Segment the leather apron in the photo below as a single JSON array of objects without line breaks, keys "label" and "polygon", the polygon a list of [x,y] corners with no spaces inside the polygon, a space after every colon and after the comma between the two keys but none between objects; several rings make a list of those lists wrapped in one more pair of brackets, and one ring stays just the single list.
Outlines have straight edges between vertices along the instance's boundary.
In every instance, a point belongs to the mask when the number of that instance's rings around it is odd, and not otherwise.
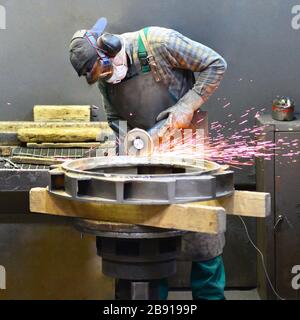
[{"label": "leather apron", "polygon": [[[174,105],[176,102],[169,93],[167,88],[163,82],[156,82],[151,72],[146,73],[141,73],[125,81],[115,84],[107,84],[107,96],[114,108],[123,119],[127,121],[130,127],[148,130],[155,125],[156,119],[160,112]],[[212,259],[222,254],[225,243],[225,239],[224,234],[212,235],[197,233],[188,233],[183,237],[182,244],[182,253],[178,260],[204,261]],[[200,121],[194,121],[200,113],[195,113],[193,123],[197,123]],[[187,92],[190,88],[186,88],[183,91]]]},{"label": "leather apron", "polygon": [[157,116],[164,110],[172,106],[176,103],[176,99],[172,98],[163,82],[156,82],[151,72],[141,73],[129,79],[116,84],[107,84],[107,94],[110,101],[121,118],[127,121],[130,127],[148,130],[155,125]]}]

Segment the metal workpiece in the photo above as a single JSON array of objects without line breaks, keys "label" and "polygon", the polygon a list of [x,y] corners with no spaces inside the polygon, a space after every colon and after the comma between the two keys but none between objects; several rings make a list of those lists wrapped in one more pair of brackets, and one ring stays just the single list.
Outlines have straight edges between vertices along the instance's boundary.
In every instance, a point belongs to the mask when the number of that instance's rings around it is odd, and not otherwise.
[{"label": "metal workpiece", "polygon": [[69,161],[50,171],[49,192],[55,195],[80,201],[89,201],[119,204],[154,204],[161,205],[208,200],[232,194],[234,190],[233,171],[223,171],[223,167],[216,163],[202,160],[198,160],[191,157],[159,156],[135,157],[124,156],[104,158],[104,157],[81,159]]}]

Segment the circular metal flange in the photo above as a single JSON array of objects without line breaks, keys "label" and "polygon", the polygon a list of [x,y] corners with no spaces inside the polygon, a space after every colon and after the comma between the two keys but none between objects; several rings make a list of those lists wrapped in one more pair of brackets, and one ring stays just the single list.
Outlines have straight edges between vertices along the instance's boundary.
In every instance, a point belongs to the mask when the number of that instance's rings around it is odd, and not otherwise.
[{"label": "circular metal flange", "polygon": [[51,181],[49,190],[52,194],[80,201],[96,201],[117,204],[154,204],[161,205],[208,200],[229,195],[234,192],[233,171],[224,171],[221,166],[216,163],[203,160],[199,160],[192,157],[166,156],[157,155],[149,157],[136,157],[124,156],[91,158],[72,160],[55,169],[50,172]]},{"label": "circular metal flange", "polygon": [[74,222],[75,228],[80,232],[91,234],[100,237],[112,238],[135,239],[148,239],[167,238],[171,238],[186,234],[187,232],[183,231],[162,229],[158,228],[150,227],[143,227],[131,224],[117,223],[99,221],[95,221],[77,218]]}]

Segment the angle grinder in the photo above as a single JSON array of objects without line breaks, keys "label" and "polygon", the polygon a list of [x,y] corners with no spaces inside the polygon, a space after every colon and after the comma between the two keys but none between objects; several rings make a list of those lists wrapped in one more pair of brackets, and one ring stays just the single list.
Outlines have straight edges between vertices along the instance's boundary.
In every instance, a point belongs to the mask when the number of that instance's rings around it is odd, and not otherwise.
[{"label": "angle grinder", "polygon": [[148,131],[142,129],[136,128],[128,132],[124,140],[125,148],[127,155],[132,156],[149,156],[154,152],[154,147],[158,142],[159,136],[158,138],[158,133],[160,129],[166,123],[167,119],[164,119],[159,122],[152,128]]}]

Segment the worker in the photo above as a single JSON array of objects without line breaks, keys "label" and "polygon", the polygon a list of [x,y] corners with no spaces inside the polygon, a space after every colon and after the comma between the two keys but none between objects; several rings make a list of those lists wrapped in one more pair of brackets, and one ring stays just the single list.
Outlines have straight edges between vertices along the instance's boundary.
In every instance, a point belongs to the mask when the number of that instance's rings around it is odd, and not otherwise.
[{"label": "worker", "polygon": [[[125,33],[118,35],[104,32],[108,21],[102,17],[91,30],[81,30],[75,33],[70,44],[70,61],[79,76],[84,76],[91,86],[97,82],[101,93],[109,125],[117,132],[119,128],[120,121],[127,121],[129,129],[139,128],[151,131],[158,121],[166,119],[159,131],[160,136],[171,130],[189,127],[195,113],[203,105],[219,86],[227,67],[224,58],[209,47],[188,38],[175,30],[158,27],[147,27],[139,31]],[[192,260],[191,279],[191,287],[194,300],[224,300],[225,276],[222,253],[225,242],[224,234],[210,235],[191,233],[183,238],[182,250],[184,258],[188,258]],[[167,299],[168,293],[168,287],[167,280],[162,280],[160,288],[160,299]]]}]

